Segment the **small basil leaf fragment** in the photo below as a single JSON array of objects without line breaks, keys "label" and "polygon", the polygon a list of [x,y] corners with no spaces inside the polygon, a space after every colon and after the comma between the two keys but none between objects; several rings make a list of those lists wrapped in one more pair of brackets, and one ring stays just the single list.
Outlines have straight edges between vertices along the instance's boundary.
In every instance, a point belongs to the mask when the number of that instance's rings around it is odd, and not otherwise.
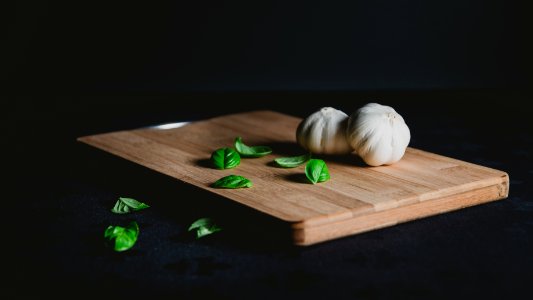
[{"label": "small basil leaf fragment", "polygon": [[291,157],[284,157],[278,158],[274,160],[278,166],[285,168],[293,168],[301,165],[307,161],[311,158],[311,154],[306,154],[304,155],[297,156]]},{"label": "small basil leaf fragment", "polygon": [[311,183],[315,184],[319,182],[323,182],[328,180],[330,179],[330,175],[326,164],[323,160],[317,159],[310,159],[306,165],[305,170],[306,177],[308,178]]},{"label": "small basil leaf fragment", "polygon": [[105,231],[104,236],[108,243],[110,243],[115,251],[120,252],[125,251],[133,247],[137,240],[139,233],[139,226],[134,220],[125,227],[117,226],[109,226]]},{"label": "small basil leaf fragment", "polygon": [[236,175],[230,175],[222,178],[221,178],[212,184],[212,187],[217,188],[237,189],[238,188],[247,188],[252,187],[252,182],[248,179],[242,176]]},{"label": "small basil leaf fragment", "polygon": [[190,232],[194,230],[196,230],[196,235],[197,239],[198,239],[207,235],[209,235],[222,230],[212,219],[208,218],[202,218],[197,220],[191,224],[188,230]]},{"label": "small basil leaf fragment", "polygon": [[266,146],[248,146],[242,142],[242,138],[238,136],[235,140],[234,145],[236,150],[244,157],[255,158],[264,156],[269,154],[272,153],[272,149],[270,147]]},{"label": "small basil leaf fragment", "polygon": [[113,213],[120,214],[126,214],[131,212],[149,208],[150,206],[146,204],[131,198],[120,197],[117,201],[114,206],[111,210]]},{"label": "small basil leaf fragment", "polygon": [[214,167],[218,169],[228,169],[237,167],[240,163],[240,156],[238,152],[231,148],[220,148],[213,152],[210,159]]}]

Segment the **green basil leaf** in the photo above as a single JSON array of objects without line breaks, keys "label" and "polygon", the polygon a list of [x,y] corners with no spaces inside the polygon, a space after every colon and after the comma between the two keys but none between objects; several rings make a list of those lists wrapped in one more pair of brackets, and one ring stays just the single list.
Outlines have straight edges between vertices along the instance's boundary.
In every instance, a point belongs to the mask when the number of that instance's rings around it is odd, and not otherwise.
[{"label": "green basil leaf", "polygon": [[117,201],[114,206],[111,210],[113,213],[120,214],[124,214],[144,209],[151,207],[150,206],[144,203],[143,203],[131,198],[128,198],[120,197]]},{"label": "green basil leaf", "polygon": [[112,244],[115,251],[120,252],[125,251],[133,247],[137,240],[139,233],[139,225],[134,221],[125,227],[117,226],[108,226],[104,233],[104,236],[108,243]]},{"label": "green basil leaf", "polygon": [[241,137],[237,137],[235,140],[234,144],[235,148],[243,157],[247,157],[254,158],[261,157],[269,154],[272,153],[272,149],[270,147],[266,146],[248,146],[243,143]]},{"label": "green basil leaf", "polygon": [[307,161],[311,158],[311,154],[305,154],[303,155],[291,157],[286,157],[278,158],[274,160],[279,166],[286,168],[293,168],[301,165]]},{"label": "green basil leaf", "polygon": [[191,224],[188,230],[189,232],[195,230],[196,230],[196,235],[197,239],[198,239],[207,235],[209,235],[222,230],[212,219],[208,218],[201,218]]},{"label": "green basil leaf", "polygon": [[202,227],[204,227],[209,225],[214,222],[209,218],[200,218],[194,222],[189,226],[188,231]]},{"label": "green basil leaf", "polygon": [[326,181],[330,179],[330,175],[326,164],[323,160],[317,159],[313,159],[309,160],[305,168],[305,173],[310,182],[314,184]]},{"label": "green basil leaf", "polygon": [[212,187],[217,188],[226,188],[230,189],[243,188],[247,188],[252,187],[252,182],[248,179],[242,176],[236,175],[231,175],[221,178],[212,184]]},{"label": "green basil leaf", "polygon": [[220,148],[213,152],[211,156],[211,161],[215,168],[220,169],[228,169],[237,167],[240,163],[240,156],[238,152],[231,148]]}]

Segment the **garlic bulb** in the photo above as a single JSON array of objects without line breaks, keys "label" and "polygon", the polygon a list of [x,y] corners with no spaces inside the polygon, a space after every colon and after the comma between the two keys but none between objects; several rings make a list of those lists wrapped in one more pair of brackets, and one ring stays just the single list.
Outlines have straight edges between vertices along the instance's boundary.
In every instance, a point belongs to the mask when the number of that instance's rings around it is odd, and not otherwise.
[{"label": "garlic bulb", "polygon": [[410,131],[403,118],[391,107],[382,105],[375,103],[369,103],[359,109],[351,115],[348,121],[346,137],[348,142],[355,150],[355,151],[368,165],[375,166],[392,164],[400,160],[403,156],[410,139]]},{"label": "garlic bulb", "polygon": [[345,154],[349,153],[353,150],[348,143],[346,139],[346,128],[348,117],[344,112],[330,107],[324,107],[309,116],[300,123],[296,131],[297,142],[306,149],[315,154]]}]

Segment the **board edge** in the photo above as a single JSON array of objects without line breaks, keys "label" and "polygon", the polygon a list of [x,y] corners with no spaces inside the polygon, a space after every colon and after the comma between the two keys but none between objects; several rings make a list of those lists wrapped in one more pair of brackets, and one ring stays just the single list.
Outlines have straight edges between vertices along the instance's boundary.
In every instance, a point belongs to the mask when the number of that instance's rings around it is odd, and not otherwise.
[{"label": "board edge", "polygon": [[[477,189],[446,196],[438,199],[434,199],[430,201],[425,201],[384,211],[377,211],[371,214],[362,215],[332,223],[311,227],[302,227],[297,223],[293,223],[292,230],[292,241],[294,245],[301,246],[308,246],[335,239],[391,226],[456,210],[477,205],[508,198],[509,190],[509,177],[507,173],[502,172],[501,181],[497,184],[487,186]],[[393,215],[386,218],[387,215]],[[435,208],[443,208],[440,210]]]}]

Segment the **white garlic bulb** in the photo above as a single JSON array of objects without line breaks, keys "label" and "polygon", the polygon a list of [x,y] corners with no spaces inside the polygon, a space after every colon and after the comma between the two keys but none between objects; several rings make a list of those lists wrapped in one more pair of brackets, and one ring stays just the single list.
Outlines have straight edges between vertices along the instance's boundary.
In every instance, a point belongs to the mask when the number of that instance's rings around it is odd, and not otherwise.
[{"label": "white garlic bulb", "polygon": [[348,115],[341,111],[330,107],[324,107],[309,116],[300,123],[296,131],[297,142],[306,149],[315,154],[346,154],[353,151],[346,139],[346,128]]},{"label": "white garlic bulb", "polygon": [[348,121],[346,137],[349,144],[354,148],[356,153],[369,165],[374,166],[393,164],[402,158],[410,141],[410,131],[403,118],[392,107],[382,105],[375,103],[369,103],[359,109],[351,115]]}]

